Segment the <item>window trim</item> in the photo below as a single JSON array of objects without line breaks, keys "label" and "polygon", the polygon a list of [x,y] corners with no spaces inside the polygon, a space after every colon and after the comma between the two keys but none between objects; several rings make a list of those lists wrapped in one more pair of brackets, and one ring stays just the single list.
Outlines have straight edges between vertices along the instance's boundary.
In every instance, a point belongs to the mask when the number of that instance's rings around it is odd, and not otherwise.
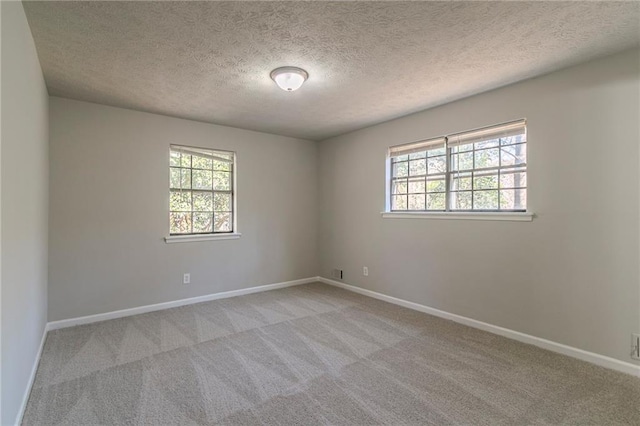
[{"label": "window trim", "polygon": [[[238,193],[237,184],[237,152],[225,149],[197,147],[186,145],[172,144],[169,145],[169,151],[168,164],[171,169],[170,157],[171,153],[173,147],[191,149],[195,151],[201,150],[214,152],[218,151],[232,154],[231,188],[229,191],[216,191],[218,192],[226,192],[231,194],[232,202],[232,224],[231,231],[223,232],[197,233],[181,234],[171,234],[170,229],[170,220],[169,223],[168,232],[164,239],[167,244],[172,243],[190,242],[214,240],[238,239],[242,235],[239,231],[237,212],[237,197]],[[169,190],[169,198],[171,194],[171,182],[169,173],[169,181],[167,182]],[[170,218],[171,209],[168,203],[168,213],[167,217]],[[212,189],[211,193],[217,192]],[[191,169],[193,174],[193,167]]]},{"label": "window trim", "polygon": [[[470,135],[474,136],[495,128],[503,127],[507,129],[513,126],[518,126],[521,122],[526,128],[527,120],[523,118],[494,125],[486,126],[470,130],[428,139],[424,139],[413,142],[392,146],[387,149],[385,165],[385,210],[381,213],[383,218],[396,218],[405,219],[409,218],[454,219],[524,221],[532,221],[535,215],[527,208],[523,210],[452,210],[449,205],[451,195],[450,180],[453,173],[450,169],[451,153],[452,148],[449,144],[449,140],[462,135]],[[393,163],[392,158],[399,155],[393,155],[394,151],[398,152],[404,148],[417,152],[429,151],[429,145],[437,145],[440,141],[444,141],[446,163],[445,182],[445,200],[446,210],[391,210],[391,201],[393,181]],[[416,145],[424,145],[424,149],[416,149]],[[528,163],[518,166],[524,166],[528,174]],[[526,144],[528,149],[529,138],[527,134]],[[454,146],[461,145],[457,141]],[[475,168],[468,171],[474,173]],[[501,169],[500,165],[497,169]]]},{"label": "window trim", "polygon": [[174,243],[195,242],[215,240],[224,240],[239,239],[242,234],[240,233],[235,232],[231,233],[220,233],[198,234],[174,234],[163,238],[167,244]]},{"label": "window trim", "polygon": [[509,211],[418,211],[384,211],[380,213],[384,219],[442,219],[465,220],[500,221],[509,221],[528,222],[532,221],[535,216],[533,212]]}]

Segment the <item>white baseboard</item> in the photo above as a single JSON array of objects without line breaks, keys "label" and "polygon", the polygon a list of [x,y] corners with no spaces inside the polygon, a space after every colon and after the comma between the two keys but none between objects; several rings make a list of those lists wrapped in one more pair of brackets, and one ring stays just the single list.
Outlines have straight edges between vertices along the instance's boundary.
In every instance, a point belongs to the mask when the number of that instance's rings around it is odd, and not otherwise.
[{"label": "white baseboard", "polygon": [[210,294],[201,296],[144,306],[80,317],[50,322],[47,325],[49,330],[53,330],[91,323],[129,316],[176,307],[198,303],[249,294],[299,285],[318,281],[320,277],[311,277],[302,279],[246,288],[242,289]]},{"label": "white baseboard", "polygon": [[318,276],[318,281],[357,293],[439,317],[505,337],[588,362],[600,366],[621,372],[640,377],[640,366],[612,358],[555,342],[509,329],[476,320],[416,303],[397,298],[337,281]]},{"label": "white baseboard", "polygon": [[39,348],[35,358],[34,362],[23,398],[19,410],[17,414],[15,425],[21,425],[33,384],[34,383],[37,370],[44,346],[48,330],[48,324],[45,324]]}]

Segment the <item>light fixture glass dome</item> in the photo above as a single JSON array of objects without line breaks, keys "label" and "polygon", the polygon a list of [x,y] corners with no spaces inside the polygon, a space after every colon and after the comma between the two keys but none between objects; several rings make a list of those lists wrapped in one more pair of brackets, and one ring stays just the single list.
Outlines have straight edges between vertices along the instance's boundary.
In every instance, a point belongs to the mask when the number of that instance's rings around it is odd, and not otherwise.
[{"label": "light fixture glass dome", "polygon": [[271,72],[271,77],[280,88],[286,91],[295,91],[301,87],[308,77],[308,73],[303,69],[295,67],[282,67],[276,69]]}]

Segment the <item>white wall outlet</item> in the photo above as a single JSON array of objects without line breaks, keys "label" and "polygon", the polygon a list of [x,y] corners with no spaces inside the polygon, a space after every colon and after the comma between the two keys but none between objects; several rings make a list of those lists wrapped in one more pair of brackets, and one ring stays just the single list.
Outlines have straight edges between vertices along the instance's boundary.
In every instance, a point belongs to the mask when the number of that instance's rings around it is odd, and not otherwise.
[{"label": "white wall outlet", "polygon": [[631,351],[631,358],[640,360],[640,334],[632,334]]},{"label": "white wall outlet", "polygon": [[363,269],[363,274],[364,276],[368,276],[369,274],[369,272],[368,267],[364,266]]},{"label": "white wall outlet", "polygon": [[190,273],[184,273],[183,278],[183,284],[190,284]]}]

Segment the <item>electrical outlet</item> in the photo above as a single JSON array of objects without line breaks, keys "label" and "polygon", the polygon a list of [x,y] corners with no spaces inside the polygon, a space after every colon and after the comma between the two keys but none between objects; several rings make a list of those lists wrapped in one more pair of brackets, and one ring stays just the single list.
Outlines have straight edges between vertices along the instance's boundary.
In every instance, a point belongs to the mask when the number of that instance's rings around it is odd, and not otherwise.
[{"label": "electrical outlet", "polygon": [[184,273],[183,278],[183,284],[190,284],[190,273]]},{"label": "electrical outlet", "polygon": [[631,350],[631,358],[640,360],[640,334],[632,334]]},{"label": "electrical outlet", "polygon": [[364,266],[363,269],[363,274],[364,276],[368,276],[369,274],[369,272],[368,267]]}]

